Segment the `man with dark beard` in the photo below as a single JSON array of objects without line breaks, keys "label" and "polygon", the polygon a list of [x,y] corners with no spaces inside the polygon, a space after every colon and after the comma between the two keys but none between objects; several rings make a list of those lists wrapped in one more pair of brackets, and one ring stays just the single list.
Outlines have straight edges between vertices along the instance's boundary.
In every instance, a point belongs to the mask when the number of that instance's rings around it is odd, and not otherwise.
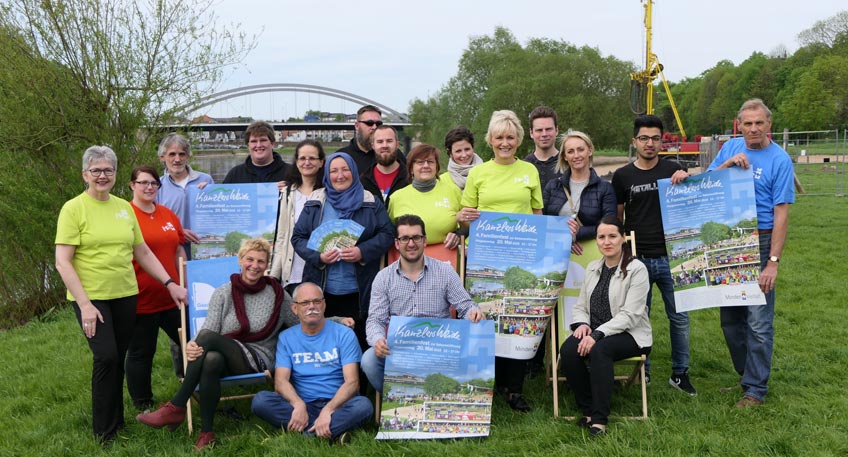
[{"label": "man with dark beard", "polygon": [[399,159],[397,134],[394,128],[390,126],[380,126],[373,132],[371,145],[376,161],[371,167],[362,172],[360,179],[365,189],[373,194],[383,202],[388,208],[389,198],[392,193],[408,185],[406,168]]},{"label": "man with dark beard", "polygon": [[368,170],[375,162],[374,154],[371,145],[373,134],[383,124],[381,111],[376,107],[372,105],[363,105],[357,112],[357,119],[354,125],[355,131],[354,138],[350,140],[350,144],[338,150],[337,152],[345,152],[353,158],[359,170]]}]

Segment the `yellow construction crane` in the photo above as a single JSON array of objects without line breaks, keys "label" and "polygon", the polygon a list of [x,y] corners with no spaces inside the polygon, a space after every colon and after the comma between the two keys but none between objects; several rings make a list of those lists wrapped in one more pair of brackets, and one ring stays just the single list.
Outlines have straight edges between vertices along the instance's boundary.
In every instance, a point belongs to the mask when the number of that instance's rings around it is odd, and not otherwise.
[{"label": "yellow construction crane", "polygon": [[659,61],[657,55],[652,52],[652,0],[641,0],[644,8],[644,24],[646,32],[645,69],[631,74],[631,110],[636,114],[654,114],[653,99],[653,82],[659,76],[663,84],[679,130],[681,139],[687,137],[673,99],[671,91],[663,73],[663,66]]}]

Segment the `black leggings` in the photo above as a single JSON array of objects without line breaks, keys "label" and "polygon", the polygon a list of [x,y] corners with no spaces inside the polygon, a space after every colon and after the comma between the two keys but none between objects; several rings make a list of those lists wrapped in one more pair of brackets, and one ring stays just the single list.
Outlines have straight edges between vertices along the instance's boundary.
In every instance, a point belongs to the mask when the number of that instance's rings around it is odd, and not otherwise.
[{"label": "black leggings", "polygon": [[203,355],[197,359],[188,363],[184,380],[182,386],[172,399],[171,403],[177,406],[186,406],[191,395],[199,383],[200,391],[201,432],[209,432],[213,431],[214,414],[221,396],[220,378],[254,372],[245,357],[240,345],[230,338],[205,329],[199,332],[194,341],[203,348]]}]

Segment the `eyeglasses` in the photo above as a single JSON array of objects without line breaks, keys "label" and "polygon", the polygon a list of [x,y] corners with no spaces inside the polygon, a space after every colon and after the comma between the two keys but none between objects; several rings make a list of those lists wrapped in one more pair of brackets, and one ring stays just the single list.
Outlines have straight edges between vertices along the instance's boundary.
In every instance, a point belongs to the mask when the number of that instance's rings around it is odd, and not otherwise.
[{"label": "eyeglasses", "polygon": [[415,165],[422,166],[426,165],[433,166],[437,163],[433,160],[416,160],[413,162]]},{"label": "eyeglasses", "polygon": [[87,170],[88,173],[95,177],[98,177],[102,175],[109,177],[113,176],[115,172],[115,169],[111,168],[100,169],[98,168],[92,168]]},{"label": "eyeglasses", "polygon": [[324,298],[320,298],[318,299],[307,300],[299,301],[293,301],[294,304],[301,306],[306,306],[311,304],[317,306],[324,302]]},{"label": "eyeglasses", "polygon": [[654,136],[641,135],[634,138],[641,143],[646,143],[650,140],[655,143],[657,143],[661,141],[662,137],[658,135]]},{"label": "eyeglasses", "polygon": [[425,239],[425,235],[415,235],[413,236],[405,236],[397,237],[396,240],[402,244],[407,244],[410,240],[417,244],[421,242]]},{"label": "eyeglasses", "polygon": [[297,159],[298,162],[316,162],[321,160],[321,159],[317,157],[313,157],[299,156]]},{"label": "eyeglasses", "polygon": [[369,127],[378,126],[378,127],[383,125],[383,121],[379,120],[376,121],[372,120],[361,120],[357,122],[359,122],[364,124],[368,126]]},{"label": "eyeglasses", "polygon": [[159,188],[161,184],[155,181],[132,181],[136,184],[143,187],[146,187]]}]

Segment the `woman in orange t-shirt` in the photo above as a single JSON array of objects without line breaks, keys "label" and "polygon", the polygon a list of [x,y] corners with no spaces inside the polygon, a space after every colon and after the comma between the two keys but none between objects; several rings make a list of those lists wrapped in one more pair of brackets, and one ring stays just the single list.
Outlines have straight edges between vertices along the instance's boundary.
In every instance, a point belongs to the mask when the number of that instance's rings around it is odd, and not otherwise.
[{"label": "woman in orange t-shirt", "polygon": [[[175,343],[179,344],[178,330],[181,324],[179,308],[161,283],[149,275],[133,261],[139,289],[135,324],[126,362],[126,373],[127,387],[135,407],[142,412],[154,406],[151,382],[152,366],[160,327]],[[155,203],[161,183],[155,169],[149,166],[139,166],[132,171],[130,186],[134,194],[131,203],[146,243],[172,278],[178,278],[178,263],[180,258],[187,258],[183,245],[185,238],[179,219],[169,208]],[[182,367],[182,361],[180,356],[174,363],[176,367]]]}]

